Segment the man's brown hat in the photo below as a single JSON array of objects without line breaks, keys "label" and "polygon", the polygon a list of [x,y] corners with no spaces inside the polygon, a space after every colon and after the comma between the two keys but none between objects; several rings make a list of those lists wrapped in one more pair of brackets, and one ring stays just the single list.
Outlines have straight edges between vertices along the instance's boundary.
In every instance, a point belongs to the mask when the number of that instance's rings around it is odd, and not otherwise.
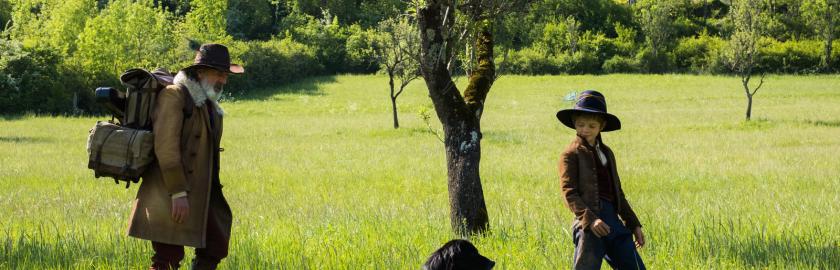
[{"label": "man's brown hat", "polygon": [[228,49],[224,45],[218,44],[202,44],[197,52],[193,65],[187,67],[186,69],[200,67],[206,67],[215,69],[223,72],[239,74],[244,73],[244,68],[239,65],[230,63],[230,57]]}]

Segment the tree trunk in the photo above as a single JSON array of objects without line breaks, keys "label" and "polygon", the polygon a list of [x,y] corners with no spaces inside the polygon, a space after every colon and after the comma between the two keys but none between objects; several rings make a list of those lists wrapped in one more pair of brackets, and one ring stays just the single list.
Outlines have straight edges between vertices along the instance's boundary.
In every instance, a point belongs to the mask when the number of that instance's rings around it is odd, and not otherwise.
[{"label": "tree trunk", "polygon": [[427,85],[437,115],[443,126],[447,162],[450,211],[450,223],[454,232],[462,236],[487,231],[489,222],[479,173],[481,132],[480,127],[480,119],[484,101],[494,78],[495,72],[492,54],[493,41],[489,22],[481,23],[476,35],[476,54],[478,66],[471,74],[469,84],[462,97],[447,69],[447,65],[454,52],[454,39],[453,30],[455,7],[451,0],[427,0],[425,6],[418,10],[418,20],[421,36],[421,72]]},{"label": "tree trunk", "polygon": [[391,98],[392,103],[393,117],[393,124],[395,129],[397,129],[399,128],[398,111],[397,113],[396,98],[394,97]]},{"label": "tree trunk", "polygon": [[751,112],[753,100],[753,96],[748,94],[747,96],[748,102],[746,113],[746,120],[749,121],[751,120]]},{"label": "tree trunk", "polygon": [[459,124],[446,124],[444,129],[448,176],[448,186],[450,209],[450,223],[454,231],[459,235],[468,235],[472,233],[480,233],[488,230],[488,218],[479,171],[479,167],[481,155],[480,148],[481,133],[478,126],[469,124],[464,121]]},{"label": "tree trunk", "polygon": [[831,64],[832,44],[834,37],[834,25],[835,23],[832,12],[833,13],[836,6],[834,6],[829,2],[826,13],[827,24],[828,26],[826,30],[825,36],[826,40],[825,45],[825,51],[824,68],[826,72],[830,72]]},{"label": "tree trunk", "polygon": [[388,74],[389,76],[390,97],[392,104],[393,116],[393,120],[394,128],[397,129],[399,128],[398,116],[396,104],[396,100],[397,96],[395,95],[394,72],[389,68]]},{"label": "tree trunk", "polygon": [[750,121],[751,117],[751,113],[753,97],[751,93],[750,92],[749,84],[750,78],[751,77],[748,73],[747,75],[742,75],[742,79],[743,87],[744,87],[747,98],[748,104],[747,103],[746,117],[746,121]]}]

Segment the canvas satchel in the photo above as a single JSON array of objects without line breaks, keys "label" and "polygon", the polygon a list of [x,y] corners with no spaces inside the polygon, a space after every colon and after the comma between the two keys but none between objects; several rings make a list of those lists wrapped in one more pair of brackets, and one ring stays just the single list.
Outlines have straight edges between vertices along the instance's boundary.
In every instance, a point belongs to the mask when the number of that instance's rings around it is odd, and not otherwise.
[{"label": "canvas satchel", "polygon": [[88,167],[94,171],[95,177],[113,177],[116,183],[120,180],[125,180],[129,186],[128,181],[137,183],[145,169],[155,160],[153,151],[154,147],[154,136],[152,131],[129,128],[104,121],[99,121],[90,131],[87,143],[87,148],[89,159]]}]

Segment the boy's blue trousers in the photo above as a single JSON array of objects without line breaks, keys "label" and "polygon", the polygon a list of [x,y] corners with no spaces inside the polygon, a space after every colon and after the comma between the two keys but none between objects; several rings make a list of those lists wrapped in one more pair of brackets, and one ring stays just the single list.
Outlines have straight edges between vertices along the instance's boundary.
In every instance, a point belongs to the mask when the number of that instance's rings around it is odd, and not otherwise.
[{"label": "boy's blue trousers", "polygon": [[600,269],[604,258],[613,269],[625,270],[629,269],[633,270],[637,269],[642,270],[646,269],[635,247],[633,240],[632,232],[625,227],[616,214],[613,204],[603,199],[601,201],[601,210],[598,215],[602,221],[606,223],[610,228],[610,233],[603,237],[598,237],[589,229],[585,230],[578,225],[579,221],[577,219],[573,225],[573,239],[575,246],[573,269],[578,270]]}]

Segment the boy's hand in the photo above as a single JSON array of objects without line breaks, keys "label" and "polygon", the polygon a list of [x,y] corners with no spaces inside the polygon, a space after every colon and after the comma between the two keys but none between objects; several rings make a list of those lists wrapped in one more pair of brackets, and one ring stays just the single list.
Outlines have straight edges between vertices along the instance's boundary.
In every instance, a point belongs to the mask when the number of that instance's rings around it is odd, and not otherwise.
[{"label": "boy's hand", "polygon": [[596,219],[590,226],[590,227],[592,231],[596,236],[601,237],[608,235],[610,231],[610,227],[604,222],[600,219]]},{"label": "boy's hand", "polygon": [[641,227],[636,227],[633,232],[633,233],[635,239],[635,243],[637,248],[642,248],[645,244],[645,238],[643,233]]}]

